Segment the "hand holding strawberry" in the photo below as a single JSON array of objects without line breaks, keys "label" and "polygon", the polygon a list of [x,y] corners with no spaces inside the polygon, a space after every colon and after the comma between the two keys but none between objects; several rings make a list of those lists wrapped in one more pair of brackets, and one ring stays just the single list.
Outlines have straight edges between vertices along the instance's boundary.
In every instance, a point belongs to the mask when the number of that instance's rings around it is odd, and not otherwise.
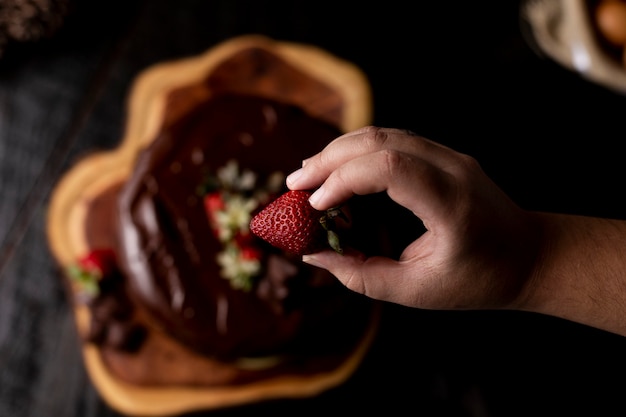
[{"label": "hand holding strawberry", "polygon": [[335,218],[340,217],[347,221],[345,214],[338,208],[334,208],[324,211],[318,211],[311,206],[308,199],[312,193],[310,191],[292,190],[285,193],[269,204],[250,221],[250,229],[252,233],[276,247],[282,250],[298,255],[310,254],[330,247],[339,253],[343,253],[337,233],[334,229],[335,223]]}]

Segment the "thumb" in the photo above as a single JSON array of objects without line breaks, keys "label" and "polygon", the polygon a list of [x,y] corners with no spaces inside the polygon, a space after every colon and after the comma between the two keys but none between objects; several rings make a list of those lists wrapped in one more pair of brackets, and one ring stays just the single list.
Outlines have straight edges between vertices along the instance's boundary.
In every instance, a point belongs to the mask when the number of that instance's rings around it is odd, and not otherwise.
[{"label": "thumb", "polygon": [[410,280],[403,279],[407,272],[401,263],[386,257],[377,256],[369,257],[351,248],[346,248],[343,255],[330,250],[302,256],[302,259],[305,263],[328,270],[332,274],[345,286],[354,292],[362,294],[370,298],[402,304],[409,304],[411,300],[408,299],[410,292],[406,286]]}]

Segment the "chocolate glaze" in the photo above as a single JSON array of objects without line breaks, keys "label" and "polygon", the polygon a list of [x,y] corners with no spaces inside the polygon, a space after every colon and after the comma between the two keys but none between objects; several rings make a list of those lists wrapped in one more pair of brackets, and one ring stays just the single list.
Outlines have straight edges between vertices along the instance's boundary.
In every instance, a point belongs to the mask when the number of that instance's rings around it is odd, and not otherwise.
[{"label": "chocolate glaze", "polygon": [[341,133],[333,126],[308,115],[299,108],[260,97],[229,94],[222,94],[203,102],[178,121],[162,131],[157,139],[139,154],[133,176],[124,184],[119,195],[117,209],[118,261],[127,279],[131,297],[146,308],[160,328],[197,352],[224,360],[268,355],[321,354],[351,348],[369,322],[372,302],[348,290],[324,270],[311,267],[266,245],[263,273],[251,291],[236,289],[220,275],[215,255],[222,248],[210,228],[202,202],[196,191],[207,171],[216,171],[231,159],[236,159],[241,168],[250,169],[262,177],[279,170],[286,174],[299,167],[303,159],[312,155]]}]

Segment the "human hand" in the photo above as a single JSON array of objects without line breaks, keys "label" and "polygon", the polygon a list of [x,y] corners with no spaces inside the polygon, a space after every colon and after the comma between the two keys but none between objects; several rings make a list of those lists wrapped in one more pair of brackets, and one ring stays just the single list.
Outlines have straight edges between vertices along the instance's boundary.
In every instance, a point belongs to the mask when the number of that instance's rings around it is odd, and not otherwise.
[{"label": "human hand", "polygon": [[386,192],[392,200],[409,210],[423,222],[426,231],[406,247],[397,260],[379,256],[368,257],[350,248],[342,255],[329,251],[303,256],[305,262],[328,270],[350,289],[370,297],[409,306],[430,309],[481,309],[508,308],[514,306],[532,272],[538,254],[539,240],[539,222],[534,214],[520,208],[485,174],[475,159],[407,131],[387,128],[366,127],[337,138],[319,153],[304,161],[302,168],[288,176],[287,184],[290,189],[317,189],[309,201],[316,209],[323,210],[342,204],[353,196]]}]

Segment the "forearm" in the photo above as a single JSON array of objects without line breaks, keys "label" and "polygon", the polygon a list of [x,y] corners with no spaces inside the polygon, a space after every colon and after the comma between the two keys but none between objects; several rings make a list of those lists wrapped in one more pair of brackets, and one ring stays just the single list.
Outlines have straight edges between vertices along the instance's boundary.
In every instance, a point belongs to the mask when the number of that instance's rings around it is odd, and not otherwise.
[{"label": "forearm", "polygon": [[626,336],[626,221],[567,215],[538,213],[544,232],[543,245],[537,267],[529,281],[519,306],[523,310],[530,311],[559,317],[616,333]]}]

